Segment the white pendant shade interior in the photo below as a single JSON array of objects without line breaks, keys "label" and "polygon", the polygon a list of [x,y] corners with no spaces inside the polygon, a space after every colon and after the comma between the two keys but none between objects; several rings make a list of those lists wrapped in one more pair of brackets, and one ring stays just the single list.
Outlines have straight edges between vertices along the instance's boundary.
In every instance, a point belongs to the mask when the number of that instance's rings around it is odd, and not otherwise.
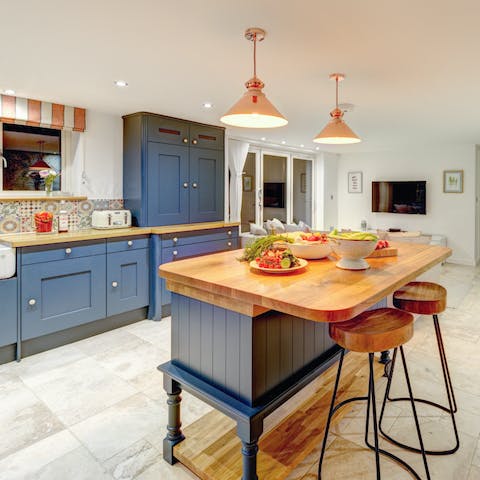
[{"label": "white pendant shade interior", "polygon": [[336,73],[330,74],[330,79],[334,79],[336,83],[336,106],[330,113],[331,119],[321,132],[312,140],[316,143],[327,144],[352,144],[361,142],[361,140],[350,128],[343,119],[344,112],[338,106],[338,82],[344,80],[345,76],[344,74]]},{"label": "white pendant shade interior", "polygon": [[253,41],[254,47],[254,70],[253,77],[245,83],[247,90],[241,98],[220,119],[223,123],[233,126],[249,128],[272,128],[284,126],[288,123],[287,119],[281,114],[267,98],[263,92],[264,84],[256,75],[256,47],[257,41],[262,41],[265,36],[265,30],[258,28],[248,28],[245,33],[245,39]]}]

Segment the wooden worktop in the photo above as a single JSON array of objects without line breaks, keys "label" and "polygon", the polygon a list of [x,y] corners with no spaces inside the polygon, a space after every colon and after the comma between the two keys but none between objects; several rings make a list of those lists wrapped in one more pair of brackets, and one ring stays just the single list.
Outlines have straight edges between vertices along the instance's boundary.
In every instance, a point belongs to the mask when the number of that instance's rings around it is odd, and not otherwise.
[{"label": "wooden worktop", "polygon": [[354,317],[451,255],[451,250],[445,247],[417,244],[397,243],[393,246],[398,247],[398,256],[391,257],[369,258],[370,269],[362,271],[349,271],[340,269],[335,266],[336,259],[332,257],[319,260],[310,260],[306,269],[288,274],[274,274],[252,271],[247,262],[239,262],[240,250],[226,252],[172,262],[159,266],[159,274],[167,280],[167,288],[177,293],[245,314],[254,316],[269,310],[275,310],[310,320],[326,322],[343,321]]},{"label": "wooden worktop", "polygon": [[238,226],[240,223],[220,222],[209,222],[207,223],[187,224],[153,227],[135,227],[112,229],[90,229],[75,231],[64,233],[38,234],[33,232],[29,233],[16,233],[0,235],[0,244],[4,244],[13,247],[21,247],[43,245],[59,243],[121,237],[137,235],[177,233],[218,228]]}]

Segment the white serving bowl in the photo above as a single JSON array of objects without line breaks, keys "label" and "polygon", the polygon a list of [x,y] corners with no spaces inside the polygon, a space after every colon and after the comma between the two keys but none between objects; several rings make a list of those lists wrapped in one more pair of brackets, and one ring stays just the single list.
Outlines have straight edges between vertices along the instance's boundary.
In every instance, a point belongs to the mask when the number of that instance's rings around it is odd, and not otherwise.
[{"label": "white serving bowl", "polygon": [[318,259],[323,258],[327,256],[331,253],[332,249],[330,243],[323,243],[319,241],[314,241],[310,242],[306,241],[304,242],[294,243],[288,245],[293,254],[294,255],[299,258],[306,259]]},{"label": "white serving bowl", "polygon": [[363,259],[375,250],[378,240],[360,240],[346,239],[328,238],[333,251],[340,259],[336,266],[343,269],[354,270],[362,270],[367,269],[371,266]]}]

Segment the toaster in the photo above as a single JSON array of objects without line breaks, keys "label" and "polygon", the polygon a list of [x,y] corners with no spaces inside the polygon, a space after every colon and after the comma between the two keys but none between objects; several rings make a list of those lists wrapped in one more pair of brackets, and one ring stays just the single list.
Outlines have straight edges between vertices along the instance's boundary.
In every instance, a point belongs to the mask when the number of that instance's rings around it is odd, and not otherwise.
[{"label": "toaster", "polygon": [[128,210],[96,210],[92,212],[92,228],[99,229],[122,228],[126,228],[131,226],[131,212]]}]

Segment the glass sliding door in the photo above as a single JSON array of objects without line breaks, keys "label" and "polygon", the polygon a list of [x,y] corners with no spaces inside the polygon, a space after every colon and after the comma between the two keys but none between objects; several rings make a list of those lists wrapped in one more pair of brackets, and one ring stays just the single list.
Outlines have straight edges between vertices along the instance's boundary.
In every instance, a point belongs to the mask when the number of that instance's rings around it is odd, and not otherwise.
[{"label": "glass sliding door", "polygon": [[276,218],[285,223],[287,222],[287,164],[288,156],[275,154],[265,153],[262,155],[263,165],[263,221]]},{"label": "glass sliding door", "polygon": [[303,221],[310,226],[312,225],[313,199],[313,188],[312,161],[293,157],[292,190],[292,218],[293,222],[298,224],[299,221]]},{"label": "glass sliding door", "polygon": [[256,177],[257,172],[256,161],[257,156],[255,152],[249,152],[247,156],[243,170],[242,181],[242,196],[241,219],[241,232],[249,232],[250,228],[250,223],[256,223],[258,216],[256,207],[257,201],[257,187],[258,183]]}]

